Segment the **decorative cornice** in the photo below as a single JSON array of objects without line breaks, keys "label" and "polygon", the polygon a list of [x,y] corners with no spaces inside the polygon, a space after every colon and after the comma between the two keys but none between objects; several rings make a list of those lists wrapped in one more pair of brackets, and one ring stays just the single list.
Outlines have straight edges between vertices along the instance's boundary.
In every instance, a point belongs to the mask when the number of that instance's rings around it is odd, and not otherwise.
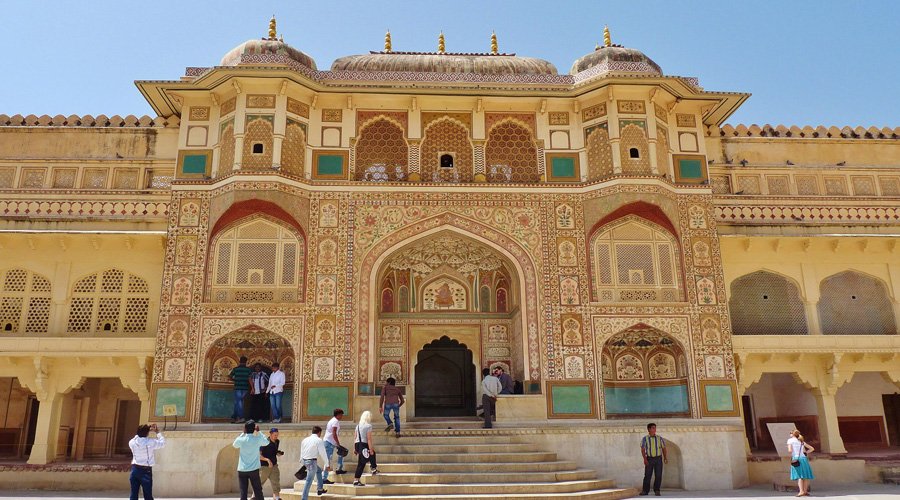
[{"label": "decorative cornice", "polygon": [[111,117],[104,115],[93,116],[89,115],[71,115],[67,116],[59,115],[52,117],[48,115],[31,115],[23,116],[18,114],[11,116],[0,114],[0,127],[80,127],[103,128],[178,128],[180,124],[179,116],[173,116],[166,118],[158,116],[154,118],[147,115],[139,117],[128,115],[123,118],[117,114]]},{"label": "decorative cornice", "polygon": [[743,124],[735,125],[726,124],[721,127],[711,126],[707,127],[706,132],[708,137],[739,138],[774,138],[857,139],[900,139],[900,127],[891,128],[887,127],[879,128],[872,126],[865,128],[861,126],[854,127],[846,126],[840,128],[833,126],[827,127],[820,125],[815,128],[809,125],[801,127],[794,125],[789,127],[784,125],[773,126],[768,124],[761,126],[754,124],[748,126]]}]

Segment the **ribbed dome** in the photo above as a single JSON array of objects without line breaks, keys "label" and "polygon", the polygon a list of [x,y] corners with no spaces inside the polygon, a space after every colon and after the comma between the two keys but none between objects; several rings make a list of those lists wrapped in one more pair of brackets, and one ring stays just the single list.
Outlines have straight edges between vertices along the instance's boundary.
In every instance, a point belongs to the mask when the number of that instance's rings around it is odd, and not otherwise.
[{"label": "ribbed dome", "polygon": [[330,70],[410,72],[465,73],[496,75],[558,75],[557,69],[552,63],[538,58],[520,57],[510,54],[448,53],[388,52],[372,52],[368,54],[345,56],[334,61]]},{"label": "ribbed dome", "polygon": [[659,75],[663,74],[662,69],[651,59],[639,50],[616,45],[610,45],[601,47],[575,61],[570,71],[573,75],[595,67],[602,67],[607,71],[638,72]]},{"label": "ribbed dome", "polygon": [[295,62],[314,70],[316,69],[315,61],[310,56],[280,40],[270,39],[253,39],[245,42],[225,54],[221,61],[220,66],[236,66],[242,64],[287,64]]}]

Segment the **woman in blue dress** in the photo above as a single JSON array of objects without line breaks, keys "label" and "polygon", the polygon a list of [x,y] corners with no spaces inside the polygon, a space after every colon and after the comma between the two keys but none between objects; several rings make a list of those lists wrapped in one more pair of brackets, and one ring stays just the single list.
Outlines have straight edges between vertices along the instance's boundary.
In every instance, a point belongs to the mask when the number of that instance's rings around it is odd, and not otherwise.
[{"label": "woman in blue dress", "polygon": [[808,453],[813,452],[814,448],[805,442],[799,430],[793,430],[790,438],[787,442],[788,450],[791,455],[791,480],[797,480],[799,491],[796,497],[809,496],[809,486],[810,480],[815,479],[808,460]]}]

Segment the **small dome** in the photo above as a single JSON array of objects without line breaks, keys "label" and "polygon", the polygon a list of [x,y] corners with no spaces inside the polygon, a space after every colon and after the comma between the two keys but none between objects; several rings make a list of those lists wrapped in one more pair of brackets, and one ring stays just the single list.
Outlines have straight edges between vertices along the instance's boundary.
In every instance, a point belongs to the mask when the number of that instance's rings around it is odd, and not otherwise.
[{"label": "small dome", "polygon": [[639,50],[616,45],[608,45],[599,47],[592,52],[575,61],[569,73],[574,75],[595,67],[600,71],[632,72],[659,75],[663,74],[659,65]]},{"label": "small dome", "polygon": [[514,54],[464,53],[379,52],[373,52],[369,54],[345,56],[335,60],[331,67],[331,71],[376,71],[454,73],[468,73],[494,75],[558,75],[557,68],[551,63],[542,59],[527,57],[519,57]]},{"label": "small dome", "polygon": [[285,64],[298,63],[315,71],[316,67],[314,60],[310,56],[280,40],[269,38],[271,39],[253,39],[245,42],[225,54],[221,61],[220,66],[237,66],[243,64]]}]

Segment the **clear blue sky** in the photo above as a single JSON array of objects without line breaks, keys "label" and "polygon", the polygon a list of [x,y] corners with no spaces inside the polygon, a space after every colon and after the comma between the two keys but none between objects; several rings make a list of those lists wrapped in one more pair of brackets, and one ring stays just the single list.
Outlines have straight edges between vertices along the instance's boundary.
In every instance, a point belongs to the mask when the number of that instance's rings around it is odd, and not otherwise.
[{"label": "clear blue sky", "polygon": [[547,59],[565,74],[575,59],[591,51],[608,23],[614,42],[642,50],[661,65],[666,74],[698,77],[707,90],[751,92],[752,96],[728,123],[900,126],[900,5],[886,1],[619,1],[497,1],[356,1],[194,0],[114,1],[4,1],[2,15],[6,46],[0,69],[0,114],[120,114],[152,114],[132,81],[178,79],[187,66],[215,66],[225,52],[247,39],[264,36],[270,15],[277,14],[279,31],[287,42],[311,55],[324,70],[339,56],[381,49],[386,28],[392,30],[394,50],[435,50],[438,31],[445,31],[448,51],[488,51],[491,30],[498,32],[501,51]]}]

